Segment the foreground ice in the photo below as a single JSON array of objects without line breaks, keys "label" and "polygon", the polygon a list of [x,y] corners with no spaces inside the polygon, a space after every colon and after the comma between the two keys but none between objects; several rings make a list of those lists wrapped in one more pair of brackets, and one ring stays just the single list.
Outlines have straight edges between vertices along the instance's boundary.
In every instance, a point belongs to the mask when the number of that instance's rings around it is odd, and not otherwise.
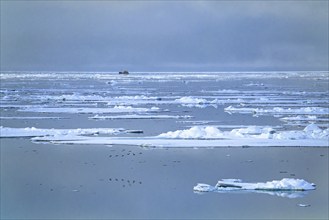
[{"label": "foreground ice", "polygon": [[293,198],[303,197],[306,194],[302,191],[316,190],[316,186],[314,183],[310,183],[302,179],[284,178],[280,180],[275,180],[266,182],[250,183],[243,182],[239,179],[225,179],[219,180],[215,186],[210,185],[202,183],[197,184],[193,189],[196,192],[242,192],[257,192],[284,197]]}]

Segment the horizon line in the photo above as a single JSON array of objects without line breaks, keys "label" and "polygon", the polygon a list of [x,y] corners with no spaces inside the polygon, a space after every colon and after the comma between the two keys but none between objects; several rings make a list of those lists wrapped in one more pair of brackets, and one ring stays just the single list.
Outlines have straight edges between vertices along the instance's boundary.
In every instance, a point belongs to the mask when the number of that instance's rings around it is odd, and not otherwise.
[{"label": "horizon line", "polygon": [[[127,71],[130,73],[258,73],[265,72],[263,73],[274,72],[324,72],[329,72],[329,68],[328,70],[258,70],[250,71],[246,70],[238,71],[237,70],[231,71],[222,71],[224,70],[218,71]],[[68,70],[0,70],[1,73],[10,72],[48,72],[69,73],[118,73],[122,70],[116,71],[88,71]]]}]

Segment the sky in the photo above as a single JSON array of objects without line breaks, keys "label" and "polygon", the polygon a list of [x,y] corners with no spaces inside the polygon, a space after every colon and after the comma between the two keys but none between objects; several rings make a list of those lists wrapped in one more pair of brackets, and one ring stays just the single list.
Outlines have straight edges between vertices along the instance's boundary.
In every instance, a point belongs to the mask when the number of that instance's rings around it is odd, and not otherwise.
[{"label": "sky", "polygon": [[1,71],[28,71],[120,71],[126,69],[130,71],[263,71],[303,70],[328,70],[328,0],[297,1],[170,1],[32,1],[11,1],[1,0]]}]

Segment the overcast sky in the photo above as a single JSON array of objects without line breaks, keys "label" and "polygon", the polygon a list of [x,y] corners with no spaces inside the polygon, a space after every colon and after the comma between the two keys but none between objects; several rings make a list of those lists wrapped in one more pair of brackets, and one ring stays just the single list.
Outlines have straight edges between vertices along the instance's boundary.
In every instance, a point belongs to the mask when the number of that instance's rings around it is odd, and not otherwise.
[{"label": "overcast sky", "polygon": [[216,71],[291,70],[328,70],[328,1],[300,1],[293,1],[103,1],[1,1],[1,70],[46,70],[69,71],[118,71],[124,69],[132,71]]}]

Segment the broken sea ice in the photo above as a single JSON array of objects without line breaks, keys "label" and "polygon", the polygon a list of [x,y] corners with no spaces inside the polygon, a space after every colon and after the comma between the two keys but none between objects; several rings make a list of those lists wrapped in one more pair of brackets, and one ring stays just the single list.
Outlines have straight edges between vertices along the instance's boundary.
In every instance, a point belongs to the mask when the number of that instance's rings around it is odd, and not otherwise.
[{"label": "broken sea ice", "polygon": [[280,180],[276,180],[265,182],[251,183],[243,182],[239,179],[225,179],[219,180],[215,186],[210,185],[202,183],[197,184],[193,189],[195,191],[204,192],[208,192],[215,191],[213,192],[228,191],[248,190],[251,191],[302,191],[315,190],[316,185],[314,183],[310,183],[302,179],[284,178]]}]

